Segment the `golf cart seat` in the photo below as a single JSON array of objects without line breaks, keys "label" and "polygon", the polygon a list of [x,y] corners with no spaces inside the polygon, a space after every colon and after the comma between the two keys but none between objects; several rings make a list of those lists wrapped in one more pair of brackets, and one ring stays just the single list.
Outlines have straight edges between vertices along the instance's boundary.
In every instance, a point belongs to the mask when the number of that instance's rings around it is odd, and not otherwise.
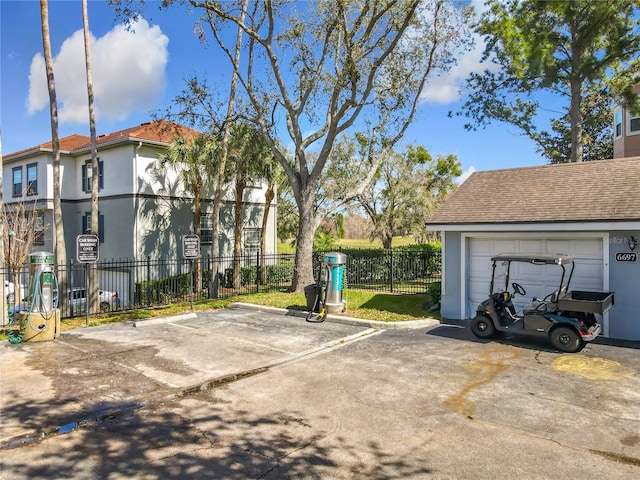
[{"label": "golf cart seat", "polygon": [[523,310],[523,314],[527,315],[532,314],[541,314],[549,312],[553,312],[555,309],[555,305],[544,300],[534,299],[531,303],[525,306]]},{"label": "golf cart seat", "polygon": [[523,310],[523,314],[537,314],[552,313],[557,311],[557,303],[559,298],[563,297],[566,293],[566,286],[556,290],[541,300],[541,299],[534,297],[531,303],[525,306]]},{"label": "golf cart seat", "polygon": [[559,289],[554,291],[551,295],[551,300],[549,300],[553,303],[557,303],[559,299],[559,298],[563,297],[566,293],[566,286],[563,286],[563,287]]}]

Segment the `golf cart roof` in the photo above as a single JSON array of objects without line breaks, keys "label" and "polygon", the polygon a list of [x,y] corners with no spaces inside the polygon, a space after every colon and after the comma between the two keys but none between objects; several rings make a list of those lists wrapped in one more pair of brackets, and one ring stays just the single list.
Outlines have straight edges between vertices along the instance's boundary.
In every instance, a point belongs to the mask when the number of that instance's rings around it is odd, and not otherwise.
[{"label": "golf cart roof", "polygon": [[548,264],[565,265],[573,262],[573,257],[565,254],[559,254],[539,253],[535,254],[517,253],[502,253],[504,254],[499,254],[492,257],[492,261],[497,262],[503,261],[514,262],[522,262],[540,265]]}]

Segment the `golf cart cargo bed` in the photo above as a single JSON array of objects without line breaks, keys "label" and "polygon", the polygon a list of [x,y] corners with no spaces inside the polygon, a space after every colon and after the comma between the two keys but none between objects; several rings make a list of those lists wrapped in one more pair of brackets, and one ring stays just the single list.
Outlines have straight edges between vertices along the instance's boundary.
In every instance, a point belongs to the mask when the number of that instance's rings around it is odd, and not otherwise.
[{"label": "golf cart cargo bed", "polygon": [[572,291],[568,291],[566,295],[558,299],[558,307],[560,310],[569,311],[590,313],[603,314],[610,309],[614,302],[614,292]]}]

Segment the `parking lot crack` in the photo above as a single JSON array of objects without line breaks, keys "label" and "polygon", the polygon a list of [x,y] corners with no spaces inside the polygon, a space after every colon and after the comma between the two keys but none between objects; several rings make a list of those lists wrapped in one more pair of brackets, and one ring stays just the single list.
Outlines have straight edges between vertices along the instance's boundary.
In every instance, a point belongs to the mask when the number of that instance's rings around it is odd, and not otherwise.
[{"label": "parking lot crack", "polygon": [[[276,458],[275,458],[262,454],[261,455],[276,461],[276,464],[271,468],[262,473],[260,476],[256,477],[256,480],[261,480],[265,478],[272,473],[280,468],[282,460],[283,460],[296,453],[304,450],[310,447],[319,441],[327,437],[327,434],[323,435],[320,435],[297,447]],[[248,452],[251,453],[256,453],[254,452]]]}]

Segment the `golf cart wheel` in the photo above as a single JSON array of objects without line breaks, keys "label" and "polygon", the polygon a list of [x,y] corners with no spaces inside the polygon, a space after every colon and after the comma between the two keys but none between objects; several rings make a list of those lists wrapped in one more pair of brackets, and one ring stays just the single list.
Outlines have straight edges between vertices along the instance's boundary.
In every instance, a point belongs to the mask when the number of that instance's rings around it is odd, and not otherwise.
[{"label": "golf cart wheel", "polygon": [[109,312],[110,308],[110,304],[107,302],[101,302],[100,305],[100,312],[103,313]]},{"label": "golf cart wheel", "polygon": [[574,329],[567,327],[558,327],[551,332],[550,336],[552,345],[558,350],[569,353],[574,353],[582,349],[583,345],[583,342],[580,336]]},{"label": "golf cart wheel", "polygon": [[494,326],[492,320],[483,315],[476,315],[471,321],[470,327],[472,332],[476,337],[484,339],[490,338],[494,336],[496,331]]}]

